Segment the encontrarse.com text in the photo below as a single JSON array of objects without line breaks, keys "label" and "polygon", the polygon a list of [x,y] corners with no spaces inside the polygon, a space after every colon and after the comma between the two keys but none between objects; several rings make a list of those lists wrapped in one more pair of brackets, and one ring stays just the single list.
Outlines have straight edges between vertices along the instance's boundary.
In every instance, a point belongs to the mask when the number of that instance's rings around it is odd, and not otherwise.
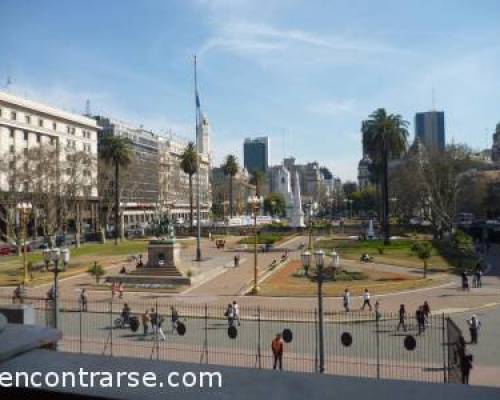
[{"label": "encontrarse.com text", "polygon": [[115,371],[111,372],[107,371],[87,371],[81,368],[76,372],[24,372],[20,371],[14,372],[0,372],[0,387],[13,387],[54,388],[58,387],[67,388],[118,388],[122,387],[131,388],[139,387],[152,388],[170,387],[173,388],[181,387],[190,388],[197,387],[204,388],[222,388],[222,374],[219,372],[177,372],[173,371],[160,376],[154,372]]}]

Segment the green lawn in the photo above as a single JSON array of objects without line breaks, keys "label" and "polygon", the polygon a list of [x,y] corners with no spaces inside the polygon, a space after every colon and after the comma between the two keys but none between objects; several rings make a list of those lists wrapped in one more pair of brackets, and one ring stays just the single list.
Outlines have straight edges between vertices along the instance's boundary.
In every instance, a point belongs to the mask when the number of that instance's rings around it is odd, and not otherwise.
[{"label": "green lawn", "polygon": [[[257,236],[257,240],[258,244],[274,244],[284,238],[284,235],[276,233],[259,233]],[[240,244],[254,244],[254,240],[255,240],[254,236],[251,236],[244,238],[239,241]]]},{"label": "green lawn", "polygon": [[[83,244],[80,248],[70,247],[71,257],[71,261],[68,270],[61,275],[64,276],[70,276],[85,271],[95,260],[105,267],[110,264],[126,260],[128,256],[135,255],[146,252],[148,240],[133,240],[121,242],[116,246],[113,241],[108,241],[104,244],[90,243],[92,244]],[[0,258],[0,285],[13,285],[18,283],[22,276],[22,256],[4,256]],[[43,272],[33,272],[33,284],[43,283],[51,278],[51,274]],[[43,257],[41,251],[27,254],[27,263],[31,262],[35,265],[43,263]]]},{"label": "green lawn", "polygon": [[[359,260],[362,254],[366,253],[373,257],[375,262],[390,264],[406,267],[410,267],[423,268],[423,263],[411,250],[413,240],[395,240],[391,241],[390,245],[385,246],[382,240],[376,240],[370,241],[325,239],[317,242],[316,247],[328,250],[335,248],[338,253],[343,257],[347,259]],[[471,268],[475,265],[476,259],[471,256],[461,256],[443,251],[443,247],[431,242],[433,247],[431,257],[428,261],[429,271],[443,271],[459,269],[464,267]]]}]

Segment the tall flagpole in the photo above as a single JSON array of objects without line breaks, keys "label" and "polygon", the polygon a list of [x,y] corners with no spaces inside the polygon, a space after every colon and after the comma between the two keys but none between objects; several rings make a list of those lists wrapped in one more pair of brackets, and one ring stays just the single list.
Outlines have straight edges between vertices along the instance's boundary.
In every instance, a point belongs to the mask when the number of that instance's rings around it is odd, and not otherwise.
[{"label": "tall flagpole", "polygon": [[200,127],[199,114],[199,103],[197,85],[197,64],[196,55],[194,55],[194,78],[195,94],[196,122],[196,126],[195,130],[196,134],[196,143],[197,165],[197,240],[196,257],[196,261],[201,261],[201,223],[200,200],[200,167],[201,169],[200,160],[200,144],[199,131]]}]

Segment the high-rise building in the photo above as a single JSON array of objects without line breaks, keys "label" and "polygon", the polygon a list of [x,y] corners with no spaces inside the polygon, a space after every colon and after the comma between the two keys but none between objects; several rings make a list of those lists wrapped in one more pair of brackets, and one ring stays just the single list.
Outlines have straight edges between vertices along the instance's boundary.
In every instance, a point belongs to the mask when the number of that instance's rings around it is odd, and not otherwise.
[{"label": "high-rise building", "polygon": [[419,138],[420,142],[424,145],[427,150],[432,150],[443,151],[445,147],[445,132],[444,111],[430,111],[428,112],[424,112],[416,113],[415,120],[415,137]]},{"label": "high-rise building", "polygon": [[252,174],[257,171],[260,171],[264,173],[267,172],[269,164],[269,137],[259,137],[257,138],[246,138],[244,142],[244,166],[248,172]]}]

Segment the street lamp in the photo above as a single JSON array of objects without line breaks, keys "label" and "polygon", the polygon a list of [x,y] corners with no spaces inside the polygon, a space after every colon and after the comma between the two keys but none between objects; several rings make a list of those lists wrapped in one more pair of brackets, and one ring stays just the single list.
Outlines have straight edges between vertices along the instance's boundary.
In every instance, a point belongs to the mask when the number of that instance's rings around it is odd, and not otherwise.
[{"label": "street lamp", "polygon": [[23,237],[23,286],[25,286],[29,279],[27,263],[26,256],[27,250],[26,246],[27,226],[27,217],[32,207],[31,203],[27,202],[19,202],[16,207],[19,211],[20,215],[21,228]]},{"label": "street lamp", "polygon": [[258,281],[258,270],[257,263],[258,265],[257,254],[257,240],[258,242],[257,233],[257,214],[261,208],[263,203],[263,199],[262,196],[248,196],[248,204],[251,209],[253,213],[254,242],[254,285],[252,291],[253,294],[257,294],[259,292]]},{"label": "street lamp", "polygon": [[333,278],[335,280],[336,280],[336,276],[338,271],[340,267],[340,257],[338,253],[337,253],[334,248],[329,254],[329,256],[332,260]]},{"label": "street lamp", "polygon": [[304,207],[306,209],[306,213],[308,217],[309,232],[309,236],[308,249],[309,251],[313,250],[313,242],[312,238],[313,224],[313,216],[318,207],[317,203],[313,202],[309,203],[306,203]]},{"label": "street lamp", "polygon": [[325,258],[325,253],[321,249],[314,252],[316,264],[316,271],[318,287],[318,323],[319,355],[319,372],[322,373],[324,372],[324,347],[323,324],[323,299],[322,292],[323,274],[323,270]]},{"label": "street lamp", "polygon": [[[58,276],[60,272],[64,271],[67,267],[70,261],[70,253],[69,249],[65,248],[61,249],[57,248],[50,249],[46,249],[43,253],[45,265],[48,268],[52,262],[54,267],[48,270],[54,274],[53,293],[52,291],[53,303],[53,324],[54,329],[58,329],[58,317],[59,309],[58,300],[59,296],[58,285]],[[62,268],[60,268],[60,262],[62,259]]]}]

